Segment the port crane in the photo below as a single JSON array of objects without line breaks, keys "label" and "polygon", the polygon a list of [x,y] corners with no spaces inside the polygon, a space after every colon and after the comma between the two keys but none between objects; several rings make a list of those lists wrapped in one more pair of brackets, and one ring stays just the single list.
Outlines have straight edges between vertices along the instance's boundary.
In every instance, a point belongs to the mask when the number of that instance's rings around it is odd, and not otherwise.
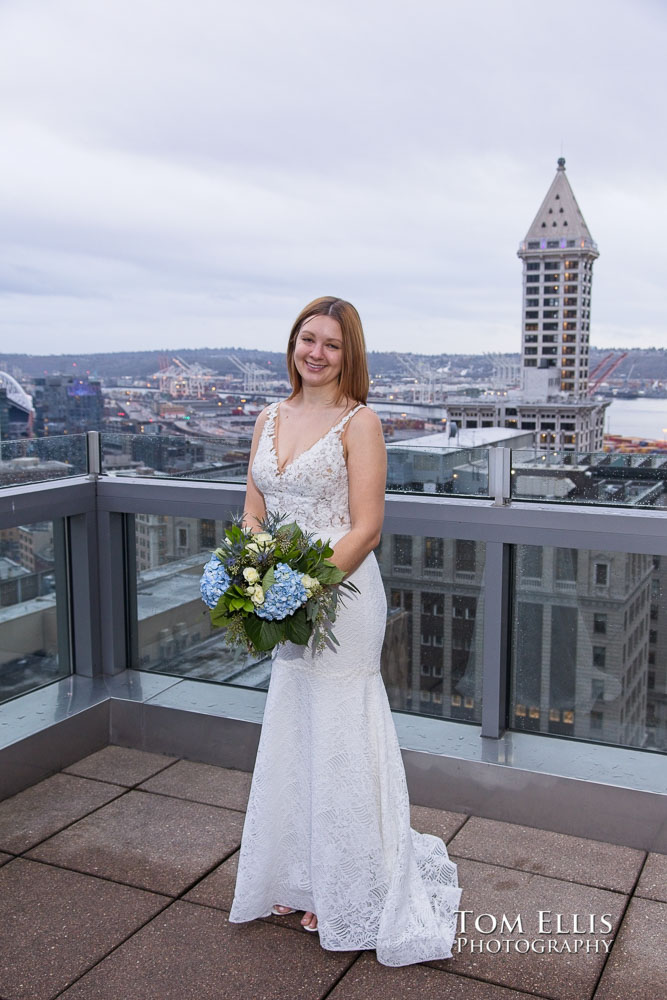
[{"label": "port crane", "polygon": [[615,372],[622,362],[628,356],[628,352],[621,352],[618,356],[612,351],[607,354],[594,368],[590,373],[589,377],[588,394],[593,395],[601,383],[609,378]]},{"label": "port crane", "polygon": [[273,377],[273,373],[257,365],[253,362],[249,364],[240,360],[236,355],[232,354],[227,355],[232,362],[244,375],[243,392],[247,394],[261,392],[267,379]]},{"label": "port crane", "polygon": [[395,357],[407,372],[416,379],[416,383],[413,388],[413,401],[417,403],[443,403],[446,398],[446,394],[441,374],[423,362],[418,361],[406,355],[395,353]]}]

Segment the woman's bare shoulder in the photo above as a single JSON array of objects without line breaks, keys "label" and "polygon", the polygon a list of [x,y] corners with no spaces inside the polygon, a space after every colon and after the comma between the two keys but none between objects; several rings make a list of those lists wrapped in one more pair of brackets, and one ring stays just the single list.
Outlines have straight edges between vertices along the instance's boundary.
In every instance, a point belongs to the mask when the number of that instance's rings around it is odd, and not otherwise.
[{"label": "woman's bare shoulder", "polygon": [[384,450],[384,436],[381,421],[377,414],[365,405],[350,417],[345,428],[344,442],[347,453],[351,451],[369,454],[376,448]]},{"label": "woman's bare shoulder", "polygon": [[352,416],[349,421],[350,430],[354,429],[365,434],[379,431],[382,432],[382,427],[380,419],[376,413],[368,406],[364,404],[354,404],[361,407]]}]

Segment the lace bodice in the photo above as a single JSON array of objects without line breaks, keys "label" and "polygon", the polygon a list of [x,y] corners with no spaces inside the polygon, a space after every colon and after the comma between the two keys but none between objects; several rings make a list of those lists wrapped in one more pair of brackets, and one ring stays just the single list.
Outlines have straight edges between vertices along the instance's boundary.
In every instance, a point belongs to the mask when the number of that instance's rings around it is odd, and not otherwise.
[{"label": "lace bodice", "polygon": [[257,487],[263,494],[267,511],[278,511],[294,519],[307,531],[326,531],[339,533],[350,528],[348,492],[348,477],[343,448],[342,433],[348,421],[364,404],[358,404],[321,438],[280,471],[275,445],[275,424],[279,403],[274,403],[269,407],[252,468],[252,476]]}]

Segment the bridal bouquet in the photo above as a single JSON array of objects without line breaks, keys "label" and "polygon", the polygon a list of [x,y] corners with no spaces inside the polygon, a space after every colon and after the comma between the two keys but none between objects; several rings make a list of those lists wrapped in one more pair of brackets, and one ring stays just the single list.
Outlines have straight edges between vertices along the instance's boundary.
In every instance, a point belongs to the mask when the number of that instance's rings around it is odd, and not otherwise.
[{"label": "bridal bouquet", "polygon": [[263,531],[254,534],[236,522],[226,530],[224,539],[205,566],[200,585],[202,599],[208,607],[213,626],[226,628],[226,638],[233,645],[245,646],[251,652],[265,652],[286,641],[306,646],[312,635],[314,650],[321,651],[329,640],[337,644],[331,626],[335,621],[337,603],[341,596],[340,589],[358,593],[358,588],[350,582],[343,582],[344,573],[329,561],[333,551],[329,544],[306,533],[295,523],[284,523],[285,516],[270,513],[261,525]]}]

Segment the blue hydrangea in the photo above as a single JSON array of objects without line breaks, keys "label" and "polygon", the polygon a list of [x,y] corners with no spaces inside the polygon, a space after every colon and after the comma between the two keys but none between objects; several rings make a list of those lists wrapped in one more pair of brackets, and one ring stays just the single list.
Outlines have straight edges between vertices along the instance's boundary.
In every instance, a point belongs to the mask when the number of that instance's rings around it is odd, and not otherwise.
[{"label": "blue hydrangea", "polygon": [[215,554],[213,554],[206,565],[200,583],[200,590],[202,599],[211,610],[216,607],[219,599],[230,585],[230,578],[226,570],[223,565]]},{"label": "blue hydrangea", "polygon": [[269,620],[281,620],[290,615],[305,603],[307,599],[307,594],[302,582],[302,575],[284,563],[278,563],[274,569],[274,582],[265,593],[265,599],[263,604],[256,607],[255,612],[259,617]]}]

